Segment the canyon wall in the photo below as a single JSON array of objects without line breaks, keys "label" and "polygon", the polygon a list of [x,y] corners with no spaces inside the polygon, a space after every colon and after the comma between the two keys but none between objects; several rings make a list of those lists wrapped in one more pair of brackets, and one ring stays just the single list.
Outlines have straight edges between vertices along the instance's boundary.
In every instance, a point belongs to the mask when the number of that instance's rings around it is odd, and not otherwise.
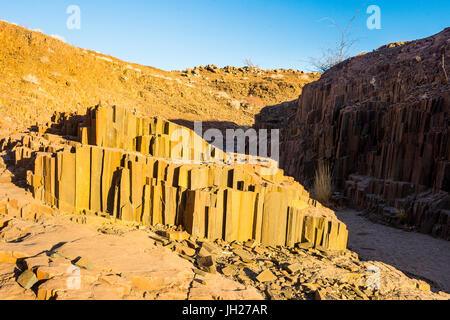
[{"label": "canyon wall", "polygon": [[311,186],[318,163],[322,161],[332,166],[336,190],[344,192],[348,202],[359,209],[368,209],[372,216],[390,224],[407,224],[422,232],[450,240],[450,131],[450,88],[448,79],[450,60],[450,27],[435,36],[412,42],[390,44],[370,53],[348,59],[324,73],[321,79],[306,86],[297,102],[297,113],[287,126],[283,121],[291,115],[281,108],[273,107],[263,111],[256,121],[256,128],[275,127],[277,120],[282,131],[281,157],[280,166],[304,185]]}]

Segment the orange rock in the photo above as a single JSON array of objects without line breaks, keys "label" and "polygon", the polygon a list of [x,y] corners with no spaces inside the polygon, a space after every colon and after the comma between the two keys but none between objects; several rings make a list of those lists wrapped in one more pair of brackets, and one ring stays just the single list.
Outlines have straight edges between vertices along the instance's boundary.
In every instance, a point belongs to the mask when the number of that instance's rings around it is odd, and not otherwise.
[{"label": "orange rock", "polygon": [[276,280],[277,278],[271,271],[267,269],[258,275],[256,279],[260,282],[272,282]]}]

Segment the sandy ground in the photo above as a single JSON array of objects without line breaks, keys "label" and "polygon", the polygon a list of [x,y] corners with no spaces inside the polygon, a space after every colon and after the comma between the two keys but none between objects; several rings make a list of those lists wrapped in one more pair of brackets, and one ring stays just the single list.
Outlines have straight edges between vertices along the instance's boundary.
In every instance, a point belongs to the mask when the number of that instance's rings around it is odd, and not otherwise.
[{"label": "sandy ground", "polygon": [[446,292],[450,292],[450,242],[432,237],[427,235],[414,232],[408,232],[383,225],[374,223],[362,216],[357,211],[351,210],[336,211],[336,214],[340,220],[347,224],[349,231],[349,249],[357,252],[362,260],[377,260],[391,265],[405,272],[428,281],[432,281],[442,290]]}]

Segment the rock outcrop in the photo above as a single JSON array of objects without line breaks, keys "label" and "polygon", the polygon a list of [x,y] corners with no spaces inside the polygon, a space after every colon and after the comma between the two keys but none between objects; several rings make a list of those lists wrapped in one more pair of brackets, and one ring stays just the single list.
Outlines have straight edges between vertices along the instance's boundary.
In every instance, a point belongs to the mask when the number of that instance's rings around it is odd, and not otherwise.
[{"label": "rock outcrop", "polygon": [[[348,233],[346,226],[337,219],[333,212],[311,199],[305,189],[291,178],[285,177],[282,170],[268,173],[265,169],[269,166],[267,159],[256,159],[242,163],[230,161],[230,155],[209,144],[192,131],[162,119],[140,117],[125,109],[113,107],[97,107],[88,110],[85,116],[55,116],[49,126],[36,128],[38,132],[22,133],[3,140],[1,150],[10,150],[17,168],[27,168],[27,183],[36,198],[51,206],[57,207],[61,213],[107,216],[117,219],[153,226],[158,224],[181,226],[192,235],[200,238],[245,241],[252,239],[262,244],[274,246],[280,245],[292,247],[298,244],[331,250],[346,250]],[[198,163],[185,161],[198,158]]]},{"label": "rock outcrop", "polygon": [[293,100],[276,105],[272,106],[268,106],[262,109],[259,114],[255,115],[255,126],[259,129],[265,129],[270,130],[274,129],[287,128],[295,117],[297,110],[298,104],[298,100]]},{"label": "rock outcrop", "polygon": [[97,105],[99,101],[124,106],[131,106],[138,111],[172,120],[203,121],[213,121],[222,122],[226,125],[252,126],[255,116],[262,107],[297,98],[305,84],[318,79],[319,74],[284,69],[266,70],[245,67],[241,68],[233,67],[200,66],[182,71],[166,71],[125,61],[91,50],[75,47],[38,31],[34,31],[0,20],[0,134],[2,138],[14,132],[23,130],[37,122],[47,121],[55,112],[84,113],[86,106]]},{"label": "rock outcrop", "polygon": [[[370,53],[349,59],[327,71],[319,81],[307,85],[299,99],[295,119],[290,122],[288,129],[284,130],[280,165],[287,173],[306,185],[311,185],[318,163],[322,161],[332,164],[335,186],[344,192],[349,201],[359,209],[368,209],[376,216],[389,223],[405,223],[423,232],[450,240],[450,112],[450,87],[448,79],[450,60],[450,27],[435,36],[412,42],[388,45]],[[266,127],[268,123],[273,127],[277,119],[290,115],[277,107],[264,111],[257,121],[256,127]],[[285,124],[281,121],[278,128],[285,128]]]}]

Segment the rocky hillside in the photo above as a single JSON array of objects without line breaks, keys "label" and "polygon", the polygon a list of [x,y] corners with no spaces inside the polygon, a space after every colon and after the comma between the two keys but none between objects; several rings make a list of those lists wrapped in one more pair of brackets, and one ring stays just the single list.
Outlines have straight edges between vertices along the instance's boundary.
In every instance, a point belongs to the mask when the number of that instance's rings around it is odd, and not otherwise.
[{"label": "rocky hillside", "polygon": [[283,107],[278,106],[267,108],[257,117],[257,127],[271,127],[288,128],[284,132],[281,167],[303,184],[311,184],[318,163],[322,161],[330,164],[333,169],[335,186],[345,194],[355,207],[369,209],[373,216],[389,223],[412,226],[423,232],[450,239],[450,131],[450,86],[448,80],[450,60],[450,27],[437,35],[413,42],[390,44],[370,53],[349,59],[326,72],[319,81],[307,85],[297,102],[296,113],[288,125],[282,120],[291,115],[294,104]]},{"label": "rocky hillside", "polygon": [[298,97],[304,85],[318,78],[319,74],[307,74],[292,70],[263,70],[247,68],[226,67],[221,69],[214,66],[198,67],[191,70],[167,72],[153,68],[125,62],[100,53],[71,46],[57,39],[14,25],[0,21],[0,133],[8,133],[50,118],[54,111],[63,112],[78,112],[102,102],[124,106],[141,111],[152,116],[161,116],[171,120],[184,119],[182,120],[225,121],[245,126],[253,123],[254,116],[262,107]]}]

